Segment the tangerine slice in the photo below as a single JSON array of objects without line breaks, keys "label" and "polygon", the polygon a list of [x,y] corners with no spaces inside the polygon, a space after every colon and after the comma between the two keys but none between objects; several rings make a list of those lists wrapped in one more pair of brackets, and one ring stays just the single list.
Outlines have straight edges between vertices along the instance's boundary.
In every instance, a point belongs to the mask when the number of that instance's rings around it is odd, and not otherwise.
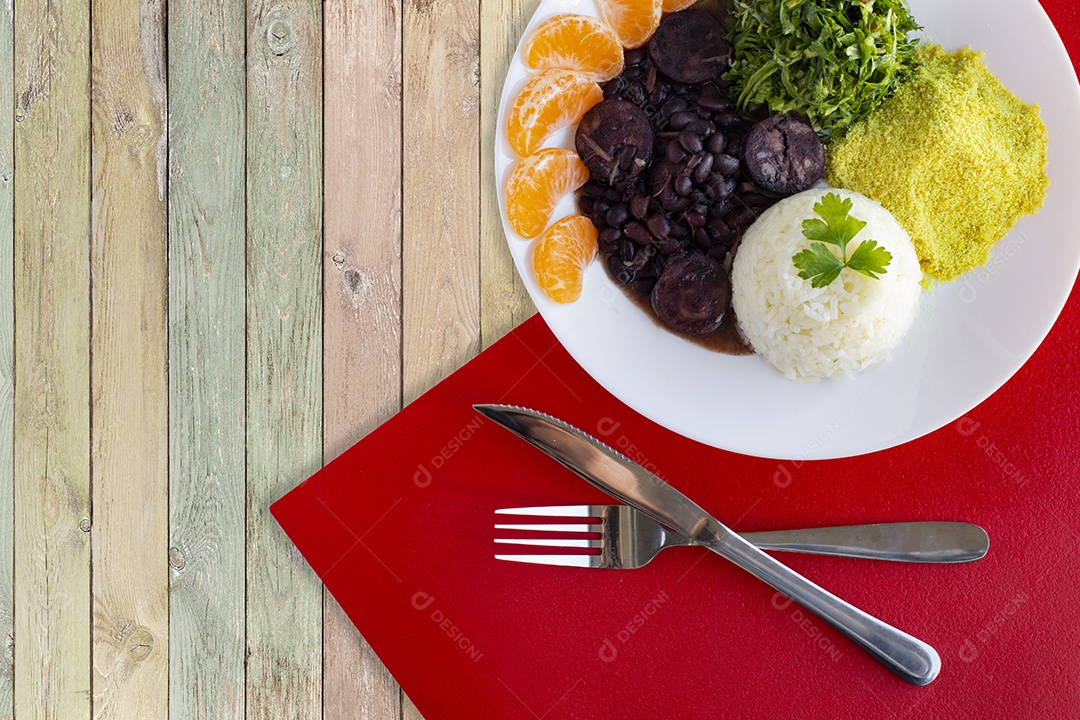
[{"label": "tangerine slice", "polygon": [[580,215],[572,215],[559,220],[546,230],[537,243],[533,257],[533,264],[539,286],[551,300],[564,304],[576,301],[581,295],[584,270],[596,258],[598,231],[587,217]]},{"label": "tangerine slice", "polygon": [[521,161],[506,182],[507,208],[507,219],[515,232],[525,238],[533,238],[540,234],[547,225],[555,205],[562,196],[579,188],[589,179],[589,172],[575,151],[545,147]]},{"label": "tangerine slice", "polygon": [[662,0],[662,12],[666,14],[683,10],[689,7],[697,2],[697,0]]},{"label": "tangerine slice", "polygon": [[587,110],[602,100],[603,93],[599,85],[586,75],[568,70],[555,69],[542,72],[531,79],[525,86],[511,107],[507,129],[508,137],[512,149],[521,157],[527,157],[537,150],[553,132],[578,122]]},{"label": "tangerine slice", "polygon": [[622,73],[624,65],[623,52],[618,38],[613,31],[596,18],[572,13],[564,13],[552,17],[540,24],[530,36],[523,49],[523,59],[526,66],[534,70],[559,69],[574,70],[588,74],[599,83],[609,80]]},{"label": "tangerine slice", "polygon": [[647,42],[660,23],[663,0],[598,0],[601,16],[614,31],[623,46],[630,49],[639,47]]}]

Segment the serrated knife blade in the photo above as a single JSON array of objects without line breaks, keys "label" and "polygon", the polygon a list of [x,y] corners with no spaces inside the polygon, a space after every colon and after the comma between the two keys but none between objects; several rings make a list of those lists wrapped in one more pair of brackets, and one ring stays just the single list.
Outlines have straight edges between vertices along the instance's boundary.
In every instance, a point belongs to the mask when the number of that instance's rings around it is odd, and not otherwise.
[{"label": "serrated knife blade", "polygon": [[940,658],[931,646],[854,607],[793,571],[744,540],[671,485],[594,437],[558,419],[534,410],[508,405],[478,404],[473,407],[485,416],[541,450],[596,487],[719,554],[791,598],[835,627],[902,678],[915,685],[926,685],[936,677],[940,669]]}]

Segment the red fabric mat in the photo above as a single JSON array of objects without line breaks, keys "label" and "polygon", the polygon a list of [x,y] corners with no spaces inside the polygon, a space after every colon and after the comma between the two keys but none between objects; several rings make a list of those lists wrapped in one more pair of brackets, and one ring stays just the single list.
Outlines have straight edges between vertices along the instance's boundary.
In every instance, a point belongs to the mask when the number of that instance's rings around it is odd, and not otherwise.
[{"label": "red fabric mat", "polygon": [[[678,437],[631,411],[592,381],[561,348],[537,316],[440,384],[273,506],[275,517],[427,719],[574,718],[940,717],[957,718],[1077,717],[1080,706],[1080,506],[1075,497],[1080,486],[1080,292],[1075,290],[1061,318],[1036,355],[997,394],[950,426],[904,446],[862,457],[815,463],[777,462],[727,453]],[[963,520],[981,524],[991,536],[991,553],[978,563],[932,566],[778,554],[785,562],[838,595],[935,646],[944,661],[939,679],[923,689],[905,684],[836,632],[731,564],[699,548],[673,548],[640,571],[593,571],[498,562],[493,559],[495,508],[607,501],[601,493],[470,409],[474,402],[507,402],[547,411],[598,435],[663,476],[730,525],[741,531],[905,520]],[[1073,55],[1080,58],[1080,10],[1067,0],[1043,3]]]},{"label": "red fabric mat", "polygon": [[[1080,293],[1074,292],[1066,311],[1040,350],[1007,386],[957,423],[907,445],[859,458],[800,464],[740,456],[700,445],[664,430],[620,404],[579,369],[537,316],[441,383],[272,507],[277,519],[428,720],[492,718],[939,717],[1066,717],[1080,709],[1078,506],[1080,390]],[[785,562],[846,599],[936,646],[944,661],[940,678],[925,689],[906,685],[833,630],[723,559],[697,548],[669,549],[642,571],[594,571],[493,561],[495,508],[606,501],[601,493],[471,409],[473,402],[508,402],[542,409],[597,434],[663,476],[738,530],[909,520],[953,519],[980,523],[992,537],[990,554],[967,565],[929,566],[783,554]]]}]

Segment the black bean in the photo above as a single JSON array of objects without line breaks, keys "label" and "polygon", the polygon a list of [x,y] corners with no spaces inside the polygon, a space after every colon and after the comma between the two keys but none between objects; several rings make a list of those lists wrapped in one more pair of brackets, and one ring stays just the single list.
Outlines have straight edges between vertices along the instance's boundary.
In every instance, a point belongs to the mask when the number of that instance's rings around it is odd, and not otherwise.
[{"label": "black bean", "polygon": [[706,214],[695,209],[687,212],[685,217],[688,224],[692,227],[696,229],[700,228],[705,225],[706,219]]},{"label": "black bean", "polygon": [[698,164],[694,167],[693,174],[693,179],[695,183],[704,183],[708,177],[714,161],[712,155],[705,153],[700,158]]},{"label": "black bean", "polygon": [[704,229],[700,228],[694,231],[693,236],[693,244],[699,249],[703,251],[709,250],[714,244],[712,239]]},{"label": "black bean", "polygon": [[704,119],[698,119],[686,126],[685,131],[695,135],[703,139],[711,135],[715,128],[714,124]]},{"label": "black bean", "polygon": [[717,125],[725,129],[733,127],[740,124],[742,121],[738,113],[732,110],[728,110],[720,113],[716,117]]},{"label": "black bean", "polygon": [[626,203],[619,203],[612,206],[606,214],[605,219],[608,225],[612,227],[620,227],[625,224],[629,216],[629,210]]},{"label": "black bean", "polygon": [[639,273],[649,266],[652,258],[655,254],[655,249],[650,245],[646,245],[638,248],[637,249],[628,265],[632,269],[636,272]]},{"label": "black bean", "polygon": [[680,163],[684,161],[687,156],[685,151],[678,141],[673,140],[667,143],[664,154],[666,159],[673,163]]},{"label": "black bean", "polygon": [[670,234],[672,238],[679,239],[684,239],[690,236],[690,230],[687,226],[680,222],[671,223]]},{"label": "black bean", "polygon": [[620,240],[620,245],[619,254],[623,263],[628,265],[636,252],[638,246],[629,238],[625,236]]},{"label": "black bean", "polygon": [[658,279],[657,277],[654,276],[650,277],[644,277],[636,279],[630,283],[631,288],[636,294],[646,296],[651,293]]},{"label": "black bean", "polygon": [[728,251],[727,247],[723,245],[716,245],[706,253],[709,257],[719,262],[723,262]]},{"label": "black bean", "polygon": [[630,284],[635,278],[635,272],[626,266],[625,266],[618,255],[609,255],[607,263],[609,272],[616,281],[622,284]]},{"label": "black bean", "polygon": [[583,195],[577,199],[577,204],[579,209],[583,214],[590,215],[593,211],[595,199],[586,195]]},{"label": "black bean", "polygon": [[716,159],[714,165],[715,169],[722,175],[728,177],[733,177],[739,169],[740,164],[737,158],[728,154],[720,154]]},{"label": "black bean", "polygon": [[673,237],[669,237],[658,241],[657,246],[658,252],[663,255],[668,255],[679,250],[681,247],[679,240]]},{"label": "black bean", "polygon": [[639,220],[645,219],[648,209],[648,196],[637,194],[631,197],[628,205],[630,215]]},{"label": "black bean", "polygon": [[701,152],[703,148],[703,142],[700,136],[690,131],[688,126],[681,131],[678,137],[679,143],[688,153],[695,154]]},{"label": "black bean", "polygon": [[648,50],[647,46],[624,50],[624,63],[628,68],[642,64],[648,57]]},{"label": "black bean", "polygon": [[596,201],[594,205],[594,212],[598,215],[602,216],[606,216],[606,213],[611,209],[612,205],[609,201],[601,199]]},{"label": "black bean", "polygon": [[660,113],[662,117],[669,119],[676,113],[686,110],[689,106],[685,99],[676,97],[665,101],[660,109]]},{"label": "black bean", "polygon": [[752,209],[745,207],[739,207],[726,215],[724,219],[727,224],[739,230],[743,230],[753,223],[757,216]]},{"label": "black bean", "polygon": [[724,134],[721,132],[716,132],[711,135],[706,143],[706,148],[712,155],[717,155],[723,152],[726,140]]},{"label": "black bean", "polygon": [[698,103],[705,109],[718,113],[722,113],[731,110],[734,106],[733,101],[729,98],[718,95],[715,96],[703,94],[699,98]]},{"label": "black bean", "polygon": [[671,226],[667,218],[663,214],[655,213],[647,218],[646,225],[651,234],[658,239],[662,239],[667,237],[671,231]]},{"label": "black bean", "polygon": [[624,234],[628,237],[642,244],[650,243],[653,239],[651,234],[645,226],[635,220],[627,223],[623,229]]},{"label": "black bean", "polygon": [[681,197],[689,195],[693,187],[692,181],[688,174],[681,174],[674,180],[674,187],[675,193]]},{"label": "black bean", "polygon": [[669,127],[674,130],[681,130],[696,120],[697,120],[697,115],[691,112],[685,110],[674,113],[669,120]]},{"label": "black bean", "polygon": [[720,217],[712,217],[706,224],[707,229],[717,241],[726,241],[732,238],[734,233],[730,226]]},{"label": "black bean", "polygon": [[598,249],[603,253],[610,255],[620,251],[621,230],[614,228],[606,228],[598,234]]}]

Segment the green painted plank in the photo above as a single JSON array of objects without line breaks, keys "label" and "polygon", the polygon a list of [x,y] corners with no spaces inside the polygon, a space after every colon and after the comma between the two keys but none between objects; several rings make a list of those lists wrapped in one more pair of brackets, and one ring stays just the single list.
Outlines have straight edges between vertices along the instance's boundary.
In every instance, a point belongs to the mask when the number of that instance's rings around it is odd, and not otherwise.
[{"label": "green painted plank", "polygon": [[169,421],[170,717],[195,720],[242,720],[244,714],[245,422],[245,3],[241,0],[173,0],[168,5],[169,153]]},{"label": "green painted plank", "polygon": [[59,0],[49,3],[20,3],[15,20],[15,315],[15,500],[15,700],[20,720],[55,718],[78,720],[90,718],[90,376],[90,258],[90,10],[88,0]]},{"label": "green painted plank", "polygon": [[14,86],[13,6],[9,3],[5,11],[0,10],[0,641],[4,642],[0,650],[0,720],[14,716],[13,623],[13,563],[14,437],[14,284],[13,207],[14,153],[13,143],[14,123]]},{"label": "green painted plank", "polygon": [[321,4],[318,0],[252,0],[248,7],[247,124],[248,152],[247,197],[247,616],[247,717],[257,720],[284,717],[299,720],[321,718],[321,651],[322,593],[318,580],[269,514],[268,505],[320,467],[322,451],[321,111],[322,107]]}]

